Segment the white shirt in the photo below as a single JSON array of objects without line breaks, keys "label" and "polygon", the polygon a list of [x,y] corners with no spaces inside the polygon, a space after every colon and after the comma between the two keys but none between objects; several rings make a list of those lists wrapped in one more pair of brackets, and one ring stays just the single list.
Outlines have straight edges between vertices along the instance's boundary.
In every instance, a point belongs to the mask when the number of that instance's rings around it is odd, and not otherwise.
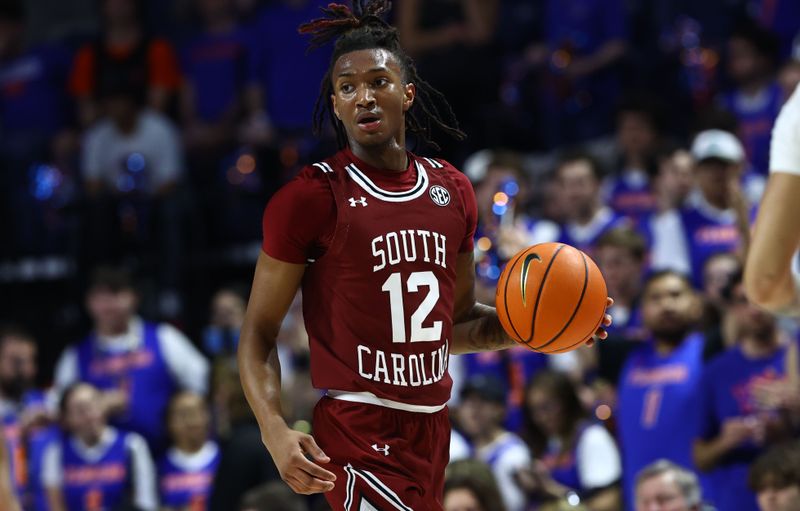
[{"label": "white shirt", "polygon": [[516,435],[506,431],[491,443],[476,450],[476,457],[489,465],[495,477],[506,507],[507,511],[524,511],[526,504],[526,495],[517,484],[514,475],[518,471],[531,465],[531,454],[526,444]]},{"label": "white shirt", "polygon": [[471,454],[471,449],[469,444],[465,438],[456,430],[452,430],[450,437],[450,446],[449,450],[450,462],[462,460],[470,458]]},{"label": "white shirt", "polygon": [[564,227],[571,239],[580,244],[586,243],[600,233],[602,229],[606,227],[615,214],[610,207],[604,206],[599,209],[588,223],[581,225],[574,222],[567,223]]},{"label": "white shirt", "polygon": [[183,169],[182,145],[177,130],[166,117],[152,110],[145,110],[139,115],[134,131],[129,134],[121,133],[110,119],[102,119],[89,129],[84,138],[81,167],[84,178],[91,180],[101,180],[114,189],[118,189],[121,180],[127,175],[135,175],[137,171],[142,173],[147,191],[151,193],[164,184],[177,180]]},{"label": "white shirt", "polygon": [[192,472],[200,470],[207,466],[211,461],[219,452],[219,447],[215,442],[208,440],[199,451],[192,453],[186,453],[174,447],[169,449],[166,455],[170,462],[182,469],[188,472]]},{"label": "white shirt", "polygon": [[[157,331],[159,346],[169,372],[179,388],[192,391],[204,396],[208,390],[209,364],[205,357],[199,352],[184,334],[169,324],[159,324]],[[140,346],[143,341],[143,333],[144,323],[140,318],[134,317],[131,321],[128,331],[121,335],[113,337],[97,337],[104,349],[117,353],[134,350]],[[69,385],[80,380],[77,348],[69,347],[64,352],[56,365],[55,376],[55,388],[59,393]]]},{"label": "white shirt", "polygon": [[[155,467],[146,443],[142,437],[135,433],[125,433],[125,446],[131,456],[131,474],[133,503],[144,511],[156,511],[158,507]],[[44,453],[42,471],[42,482],[46,488],[61,488],[63,483],[62,447],[60,441],[54,441],[48,445]],[[77,453],[88,462],[95,462],[101,459],[116,440],[120,432],[114,428],[106,427],[102,434],[99,442],[93,446],[87,446],[80,439],[70,436],[69,441]]]},{"label": "white shirt", "polygon": [[583,488],[589,489],[605,487],[619,480],[622,476],[620,455],[619,451],[610,433],[601,424],[592,424],[586,428],[580,438],[576,447],[576,461],[579,480]]},{"label": "white shirt", "polygon": [[[688,275],[692,273],[690,248],[687,243],[687,235],[678,210],[673,209],[664,212],[653,218],[651,225],[653,237],[653,246],[651,254],[651,266],[653,270],[661,270],[670,269]],[[693,193],[690,197],[688,207],[697,209],[708,217],[730,224],[734,223],[737,215],[733,209],[722,210],[711,205],[701,193]]]}]

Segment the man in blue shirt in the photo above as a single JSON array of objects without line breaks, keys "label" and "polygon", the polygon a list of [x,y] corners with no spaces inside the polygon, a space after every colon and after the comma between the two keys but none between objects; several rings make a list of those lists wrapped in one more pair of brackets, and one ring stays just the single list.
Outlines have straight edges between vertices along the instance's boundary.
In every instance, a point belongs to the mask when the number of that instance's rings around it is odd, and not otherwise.
[{"label": "man in blue shirt", "polygon": [[670,269],[691,275],[692,283],[699,288],[702,284],[702,272],[707,260],[719,252],[734,252],[740,245],[743,231],[749,230],[749,207],[741,189],[741,174],[744,162],[744,150],[738,139],[731,133],[720,130],[708,130],[698,134],[693,143],[691,152],[696,161],[697,188],[682,207],[664,212],[654,217],[649,224],[653,242],[651,264],[654,269]]},{"label": "man in blue shirt", "polygon": [[663,458],[686,467],[692,467],[691,450],[697,411],[696,396],[703,369],[704,337],[692,332],[700,311],[700,301],[687,278],[681,274],[670,271],[654,273],[643,288],[642,311],[644,324],[652,337],[640,348],[631,354],[625,365],[620,379],[618,412],[619,438],[623,456],[623,479],[626,502],[633,509],[634,475],[650,463]]},{"label": "man in blue shirt", "polygon": [[757,511],[756,497],[747,486],[748,468],[764,448],[765,443],[787,436],[788,426],[776,407],[764,404],[759,389],[784,378],[786,349],[779,344],[779,336],[773,317],[747,301],[740,274],[733,278],[729,289],[730,313],[734,319],[738,344],[709,363],[702,382],[699,424],[693,452],[697,468],[707,472],[709,497],[718,508],[742,511]]}]

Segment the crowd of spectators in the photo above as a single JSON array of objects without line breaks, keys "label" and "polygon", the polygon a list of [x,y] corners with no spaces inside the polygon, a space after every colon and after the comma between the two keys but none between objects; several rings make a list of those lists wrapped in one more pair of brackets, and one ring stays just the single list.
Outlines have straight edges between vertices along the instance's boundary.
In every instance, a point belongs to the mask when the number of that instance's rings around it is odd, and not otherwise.
[{"label": "crowd of spectators", "polygon": [[[446,95],[469,139],[443,145],[440,152],[414,146],[419,154],[445,158],[464,170],[474,185],[480,211],[475,247],[478,300],[491,304],[502,265],[520,249],[539,242],[560,241],[583,249],[597,261],[614,302],[609,340],[566,354],[547,357],[523,348],[451,357],[453,438],[445,492],[446,511],[525,511],[533,509],[783,511],[800,509],[800,362],[797,324],[764,313],[747,301],[741,282],[742,263],[767,172],[771,128],[780,107],[800,82],[800,3],[794,0],[625,1],[621,0],[396,0],[393,22],[422,76]],[[324,499],[295,496],[279,481],[239,384],[235,354],[255,258],[259,253],[263,207],[271,194],[306,164],[321,160],[336,148],[332,133],[311,133],[314,104],[331,54],[324,49],[308,53],[296,26],[317,16],[324,0],[111,0],[63,2],[0,0],[0,321],[0,417],[12,464],[12,483],[27,510],[167,509],[325,510]],[[308,348],[298,299],[288,314],[279,339],[287,422],[307,432],[318,392],[310,386]]]}]

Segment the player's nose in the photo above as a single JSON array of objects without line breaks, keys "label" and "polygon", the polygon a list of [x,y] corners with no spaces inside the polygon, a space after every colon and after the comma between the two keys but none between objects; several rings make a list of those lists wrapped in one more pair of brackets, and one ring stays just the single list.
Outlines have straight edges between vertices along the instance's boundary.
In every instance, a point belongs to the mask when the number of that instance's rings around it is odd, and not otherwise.
[{"label": "player's nose", "polygon": [[361,87],[357,92],[356,102],[357,106],[365,108],[371,108],[375,103],[375,99],[374,92],[371,87]]}]

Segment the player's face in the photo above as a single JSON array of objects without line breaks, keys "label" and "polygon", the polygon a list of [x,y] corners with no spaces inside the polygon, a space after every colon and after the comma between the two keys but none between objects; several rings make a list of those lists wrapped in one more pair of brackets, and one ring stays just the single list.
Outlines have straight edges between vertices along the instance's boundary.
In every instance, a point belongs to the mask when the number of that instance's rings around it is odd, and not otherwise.
[{"label": "player's face", "polygon": [[638,291],[642,276],[642,263],[636,259],[628,248],[605,245],[597,248],[594,253],[595,259],[604,277],[608,287],[609,296],[627,296]]},{"label": "player's face", "polygon": [[447,492],[444,498],[444,510],[447,511],[484,511],[483,510],[477,497],[468,488],[457,488]]},{"label": "player's face", "polygon": [[636,489],[636,511],[692,511],[692,508],[687,505],[686,500],[675,481],[672,475],[667,472],[658,476],[649,478],[641,482]]},{"label": "player's face", "polygon": [[105,426],[105,420],[101,408],[99,393],[92,387],[87,385],[83,385],[73,392],[66,407],[64,420],[65,419],[67,429],[74,435],[86,441],[95,440],[99,437]]},{"label": "player's face", "polygon": [[566,211],[569,218],[574,219],[591,213],[598,201],[599,187],[600,185],[593,172],[589,162],[580,160],[572,162],[568,162],[558,170],[558,179],[562,192]]},{"label": "player's face", "polygon": [[415,94],[415,86],[405,82],[399,61],[394,54],[384,49],[368,49],[347,53],[338,58],[332,70],[333,92],[331,98],[336,116],[342,123],[346,131],[350,142],[365,147],[373,147],[385,145],[394,141],[404,141],[405,125],[405,114],[412,106]]},{"label": "player's face", "polygon": [[677,335],[684,335],[699,313],[699,302],[692,288],[680,277],[672,275],[666,275],[649,283],[644,293],[642,309],[644,324],[655,336],[671,338]]},{"label": "player's face", "polygon": [[119,330],[124,328],[132,317],[136,309],[137,303],[137,299],[135,293],[131,290],[124,290],[116,291],[101,288],[90,291],[87,301],[87,306],[92,317],[97,327],[102,330]]},{"label": "player's face", "polygon": [[792,485],[785,488],[779,489],[767,488],[757,493],[757,500],[760,511],[792,511],[800,509],[800,486],[796,485]]}]

